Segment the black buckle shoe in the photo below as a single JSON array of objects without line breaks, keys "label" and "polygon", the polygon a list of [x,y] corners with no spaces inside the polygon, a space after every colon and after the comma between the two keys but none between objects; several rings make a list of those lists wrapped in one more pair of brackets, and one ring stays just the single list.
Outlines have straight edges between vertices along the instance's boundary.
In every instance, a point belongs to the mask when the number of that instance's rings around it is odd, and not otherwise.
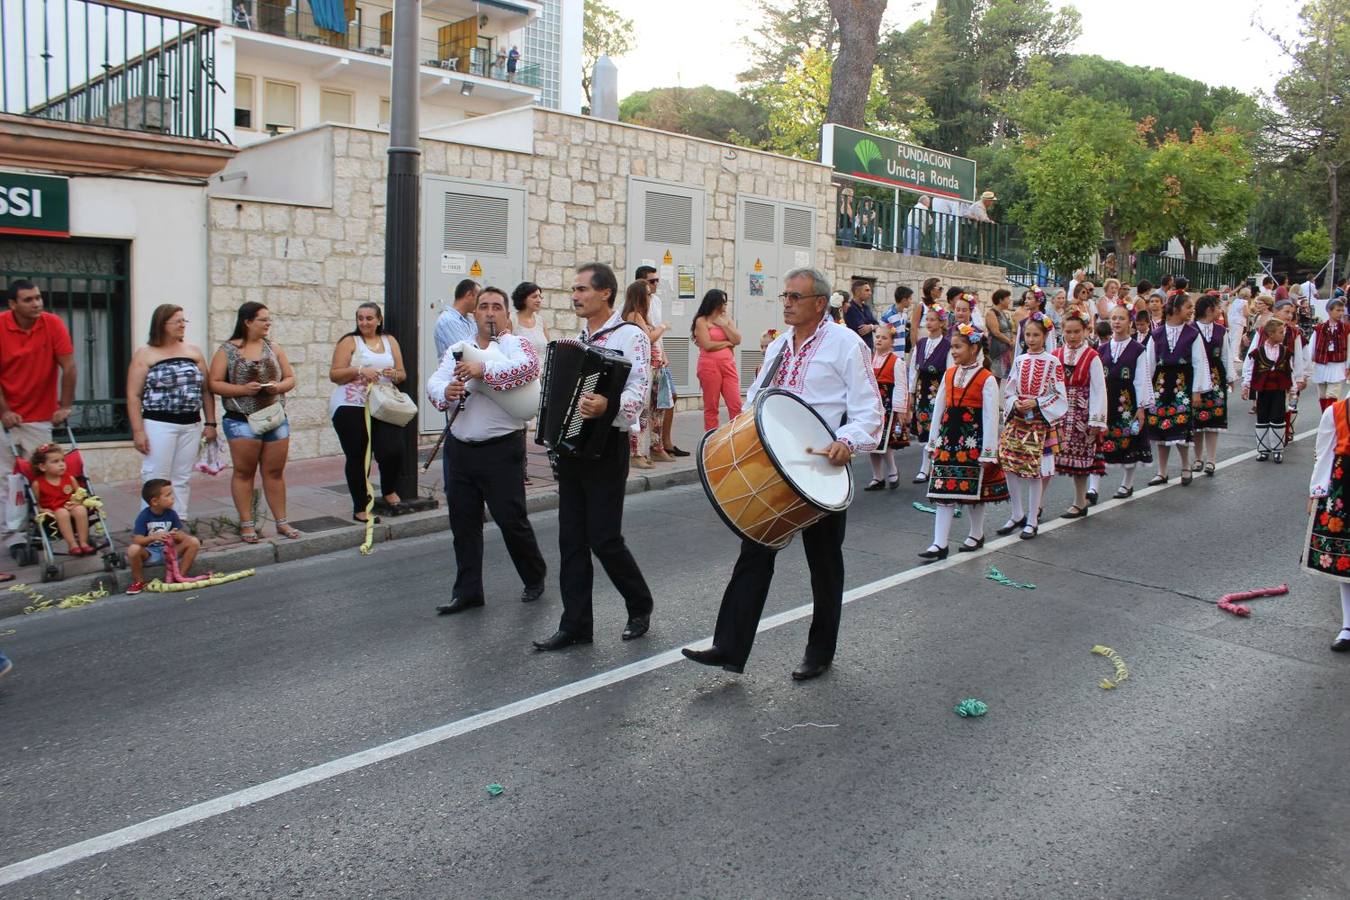
[{"label": "black buckle shoe", "polygon": [[455,597],[450,604],[437,606],[437,615],[449,615],[458,613],[475,608],[483,607],[485,604],[484,598],[480,597],[472,598],[463,598]]},{"label": "black buckle shoe", "polygon": [[648,632],[650,625],[650,615],[630,617],[625,628],[621,634],[621,641],[629,641],[643,636]]},{"label": "black buckle shoe", "polygon": [[520,599],[522,603],[530,603],[536,601],[541,598],[545,591],[546,587],[545,582],[541,582],[535,585],[525,587],[522,592]]},{"label": "black buckle shoe", "polygon": [[996,534],[1003,536],[1010,534],[1014,531],[1025,526],[1027,522],[1027,517],[1023,515],[1020,519],[1013,521],[1006,525],[996,529]]},{"label": "black buckle shoe", "polygon": [[[958,547],[958,552],[973,552],[983,548],[985,544],[985,538],[974,539],[967,537],[965,541]],[[975,543],[968,543],[973,540]]]}]

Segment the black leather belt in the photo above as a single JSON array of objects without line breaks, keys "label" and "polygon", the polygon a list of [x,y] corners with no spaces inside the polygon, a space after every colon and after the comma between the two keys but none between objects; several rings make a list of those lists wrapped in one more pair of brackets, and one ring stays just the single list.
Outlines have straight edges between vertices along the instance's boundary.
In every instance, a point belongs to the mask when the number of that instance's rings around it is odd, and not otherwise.
[{"label": "black leather belt", "polygon": [[457,438],[452,434],[450,438],[458,444],[470,447],[484,447],[502,443],[524,435],[524,430],[520,429],[500,436],[480,441],[468,441]]}]

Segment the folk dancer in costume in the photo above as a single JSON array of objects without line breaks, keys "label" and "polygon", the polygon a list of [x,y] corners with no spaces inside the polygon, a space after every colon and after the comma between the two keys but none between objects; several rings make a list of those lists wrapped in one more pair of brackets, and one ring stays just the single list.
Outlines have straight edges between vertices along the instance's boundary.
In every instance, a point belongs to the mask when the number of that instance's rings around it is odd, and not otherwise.
[{"label": "folk dancer in costume", "polygon": [[1195,411],[1193,435],[1195,459],[1191,466],[1191,472],[1203,472],[1208,478],[1215,474],[1219,433],[1227,431],[1227,409],[1229,386],[1229,371],[1226,361],[1229,353],[1227,328],[1216,320],[1218,312],[1218,297],[1206,294],[1195,302],[1195,323],[1200,332],[1210,370],[1211,388],[1202,394]]},{"label": "folk dancer in costume", "polygon": [[1312,364],[1312,380],[1316,384],[1320,409],[1324,411],[1339,399],[1342,385],[1347,376],[1347,347],[1350,343],[1350,330],[1345,321],[1345,300],[1338,298],[1329,301],[1326,306],[1328,319],[1314,327],[1309,343],[1308,356]]},{"label": "folk dancer in costume", "polygon": [[1272,317],[1267,319],[1262,329],[1262,339],[1252,347],[1245,361],[1242,374],[1243,386],[1243,399],[1254,399],[1256,403],[1256,435],[1259,461],[1265,461],[1273,456],[1275,463],[1281,463],[1284,444],[1287,398],[1295,379],[1296,359],[1285,340],[1285,333],[1289,328],[1284,321]]},{"label": "folk dancer in costume", "polygon": [[[603,263],[589,263],[578,268],[571,293],[575,314],[586,323],[579,337],[582,342],[619,352],[632,364],[603,451],[598,459],[561,456],[557,462],[560,585],[564,610],[556,633],[544,640],[532,642],[538,651],[552,651],[592,641],[593,553],[598,559],[625,602],[628,620],[620,638],[626,642],[647,634],[654,603],[650,589],[624,540],[622,530],[623,506],[629,469],[629,431],[638,418],[650,392],[650,340],[641,327],[624,321],[614,306],[619,287],[613,270]],[[608,398],[591,393],[582,396],[578,405],[583,418],[596,418],[607,412]]]},{"label": "folk dancer in costume", "polygon": [[1306,386],[1309,374],[1309,364],[1306,345],[1297,322],[1297,306],[1291,299],[1276,302],[1273,316],[1286,324],[1284,340],[1293,355],[1293,384],[1286,400],[1286,414],[1283,441],[1286,445],[1292,441],[1301,393]]},{"label": "folk dancer in costume", "polygon": [[[438,614],[453,614],[484,605],[482,511],[484,502],[500,530],[506,549],[524,585],[521,602],[531,602],[543,595],[547,570],[527,513],[524,484],[526,458],[525,421],[514,417],[483,391],[471,392],[453,423],[445,448],[449,478],[446,494],[456,565],[451,603],[437,607]],[[494,339],[504,359],[481,362],[457,361],[448,347],[436,372],[427,380],[427,397],[441,410],[457,405],[464,396],[466,383],[476,378],[490,391],[513,390],[540,378],[540,360],[532,343],[505,332]],[[472,316],[478,330],[474,338],[479,348],[488,349],[497,331],[505,331],[508,322],[507,299],[501,290],[487,286],[478,293]]]},{"label": "folk dancer in costume", "polygon": [[1150,439],[1154,444],[1158,462],[1158,473],[1148,482],[1151,487],[1169,482],[1167,471],[1171,448],[1176,447],[1181,457],[1181,483],[1188,486],[1192,480],[1190,465],[1191,439],[1195,413],[1203,393],[1211,388],[1208,360],[1199,330],[1190,320],[1194,306],[1187,293],[1173,292],[1164,306],[1164,324],[1152,331],[1150,356],[1155,405],[1147,417]]},{"label": "folk dancer in costume", "polygon": [[1046,297],[1043,291],[1039,288],[1035,288],[1030,292],[1023,294],[1024,308],[1031,310],[1018,322],[1014,350],[1014,359],[1029,351],[1025,334],[1026,322],[1037,313],[1047,316],[1045,322],[1051,329],[1044,334],[1043,351],[1053,353],[1057,346],[1057,335],[1053,328],[1053,324],[1045,309]]},{"label": "folk dancer in costume", "polygon": [[971,517],[969,535],[957,550],[967,553],[984,547],[986,503],[1006,501],[1009,493],[1005,477],[997,462],[997,443],[999,432],[999,387],[984,352],[986,335],[967,324],[958,327],[952,338],[953,366],[946,370],[937,394],[926,452],[932,457],[932,472],[926,495],[936,506],[934,542],[918,556],[936,561],[947,557],[950,532],[957,504],[968,505]]},{"label": "folk dancer in costume", "polygon": [[[933,402],[943,374],[951,364],[950,356],[951,342],[945,335],[947,313],[942,306],[935,304],[927,308],[923,321],[928,335],[919,339],[909,360],[908,386],[911,392],[910,405],[912,434],[921,441],[926,440],[931,425]],[[930,460],[923,454],[918,473],[912,478],[912,483],[927,482]]]},{"label": "folk dancer in costume", "polygon": [[1147,348],[1151,342],[1152,334],[1152,320],[1147,309],[1132,312],[1134,330],[1132,339],[1143,347]]},{"label": "folk dancer in costume", "polygon": [[864,491],[878,491],[888,487],[893,490],[898,487],[899,475],[895,459],[895,451],[908,445],[907,428],[909,417],[908,369],[905,363],[904,354],[893,350],[895,330],[890,324],[881,324],[873,333],[875,343],[872,358],[872,367],[882,399],[883,423],[878,446],[869,455],[873,478]]},{"label": "folk dancer in costume", "polygon": [[1063,367],[1067,408],[1064,418],[1058,428],[1059,442],[1054,455],[1055,473],[1072,477],[1075,490],[1075,502],[1061,517],[1071,519],[1087,516],[1089,507],[1088,492],[1090,476],[1104,474],[1105,466],[1100,443],[1107,427],[1105,375],[1099,353],[1087,345],[1088,321],[1080,309],[1071,309],[1065,316],[1063,328],[1064,345],[1053,354]]},{"label": "folk dancer in costume", "polygon": [[1342,611],[1342,628],[1330,648],[1334,652],[1350,652],[1350,509],[1346,508],[1350,500],[1350,401],[1337,401],[1322,412],[1316,440],[1316,454],[1309,490],[1309,523],[1302,563],[1305,568],[1339,582]]},{"label": "folk dancer in costume", "polygon": [[[1132,338],[1130,331],[1130,314],[1126,306],[1115,306],[1108,316],[1112,331],[1110,339],[1103,342],[1099,350],[1104,364],[1107,426],[1102,442],[1103,462],[1109,465],[1120,465],[1124,469],[1122,482],[1112,499],[1123,499],[1132,496],[1136,466],[1140,463],[1152,463],[1152,455],[1144,428],[1148,409],[1152,402],[1152,388],[1146,346]],[[1090,477],[1088,496],[1089,503],[1095,502],[1101,475]]]},{"label": "folk dancer in costume", "polygon": [[1041,502],[1045,485],[1054,472],[1055,428],[1067,413],[1067,399],[1061,362],[1044,349],[1045,336],[1054,328],[1049,317],[1042,313],[1034,313],[1024,321],[1027,352],[1017,358],[1004,384],[1003,405],[1004,422],[998,444],[998,462],[1009,479],[1010,518],[996,533],[1006,535],[1020,527],[1022,540],[1037,537]]},{"label": "folk dancer in costume", "polygon": [[[867,452],[876,446],[882,422],[881,400],[865,344],[855,332],[833,324],[826,312],[830,287],[825,275],[814,269],[796,269],[786,274],[782,296],[785,322],[791,328],[770,345],[763,370],[746,393],[749,405],[760,391],[774,388],[791,392],[813,408],[834,430],[835,439],[825,450],[831,465],[847,466],[855,452]],[[711,648],[705,650],[683,649],[683,654],[693,661],[739,673],[744,670],[770,589],[777,551],[746,539],[722,599]],[[792,674],[793,680],[808,680],[825,673],[834,657],[842,606],[844,575],[842,546],[845,530],[845,512],[826,515],[801,532],[801,542],[811,574],[813,616],[804,657]]]}]

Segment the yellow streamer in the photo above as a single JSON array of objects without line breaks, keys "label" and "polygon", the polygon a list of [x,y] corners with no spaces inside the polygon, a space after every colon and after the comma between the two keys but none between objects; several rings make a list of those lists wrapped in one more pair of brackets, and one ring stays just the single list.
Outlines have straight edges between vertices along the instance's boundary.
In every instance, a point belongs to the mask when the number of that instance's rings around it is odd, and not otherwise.
[{"label": "yellow streamer", "polygon": [[361,555],[368,555],[372,552],[374,519],[373,511],[374,503],[374,488],[370,478],[373,445],[372,426],[368,394],[364,412],[367,441],[365,456],[365,481],[368,499],[365,509],[366,516],[364,540],[359,549]]},{"label": "yellow streamer", "polygon": [[89,605],[99,599],[109,596],[109,592],[101,588],[87,592],[70,595],[59,599],[46,596],[27,584],[16,584],[7,589],[11,592],[22,593],[33,602],[22,611],[26,615],[50,609],[70,609]]},{"label": "yellow streamer", "polygon": [[1124,661],[1116,651],[1111,648],[1101,645],[1094,645],[1090,651],[1094,654],[1106,657],[1113,663],[1115,671],[1115,679],[1105,678],[1098,685],[1104,690],[1113,690],[1121,683],[1129,678],[1129,671]]},{"label": "yellow streamer", "polygon": [[171,582],[167,583],[158,578],[152,580],[144,585],[144,589],[153,592],[179,592],[223,584],[239,580],[254,575],[256,571],[252,568],[232,573],[215,574],[205,579],[182,582]]}]

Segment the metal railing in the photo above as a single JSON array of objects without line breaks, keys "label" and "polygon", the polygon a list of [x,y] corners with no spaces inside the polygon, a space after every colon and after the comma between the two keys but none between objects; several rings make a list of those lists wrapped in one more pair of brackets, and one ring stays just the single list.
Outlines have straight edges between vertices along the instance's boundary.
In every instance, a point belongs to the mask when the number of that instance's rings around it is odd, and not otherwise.
[{"label": "metal railing", "polygon": [[[378,14],[389,9],[363,5],[360,19],[348,22],[344,32],[327,29],[317,23],[311,10],[303,7],[287,7],[256,0],[236,0],[231,23],[240,28],[334,48],[361,52],[389,59],[391,35],[384,33],[378,24]],[[423,38],[419,40],[419,63],[443,70],[536,88],[542,87],[542,74],[537,64],[519,66],[514,73],[509,72],[506,58],[502,53],[479,47],[458,50],[445,48],[435,39]],[[377,19],[374,23],[366,21],[367,16]]]},{"label": "metal railing", "polygon": [[1184,276],[1189,280],[1190,291],[1217,289],[1225,282],[1216,264],[1146,253],[1140,253],[1136,255],[1133,271],[1135,281],[1146,279],[1156,285],[1160,283],[1163,275]]},{"label": "metal railing", "polygon": [[928,212],[911,205],[900,205],[898,221],[895,206],[891,201],[865,196],[846,197],[841,190],[837,199],[836,245],[941,258],[997,266],[1004,265],[1003,259],[1008,256],[1011,233],[1007,225],[977,221],[953,214]]},{"label": "metal railing", "polygon": [[115,0],[23,0],[0,3],[0,111],[40,118],[208,140],[214,139],[214,94],[224,89],[215,81],[214,25],[205,19],[151,11]]}]

